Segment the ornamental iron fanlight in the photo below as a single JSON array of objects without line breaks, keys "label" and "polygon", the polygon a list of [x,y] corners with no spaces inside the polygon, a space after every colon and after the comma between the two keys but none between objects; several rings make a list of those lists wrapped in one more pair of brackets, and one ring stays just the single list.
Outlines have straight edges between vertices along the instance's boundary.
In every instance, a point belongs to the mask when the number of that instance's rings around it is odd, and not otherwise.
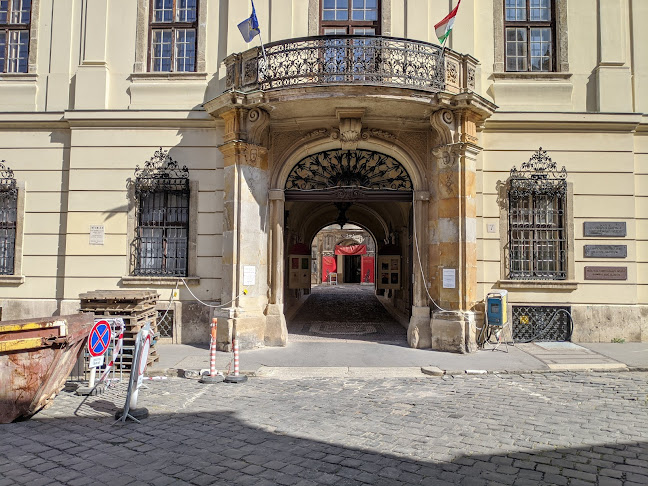
[{"label": "ornamental iron fanlight", "polygon": [[0,162],[0,198],[7,199],[16,199],[18,193],[16,180],[14,176],[14,172],[10,168],[6,166],[5,159]]},{"label": "ornamental iron fanlight", "polygon": [[538,151],[526,162],[522,164],[519,171],[514,165],[510,172],[510,181],[509,198],[515,200],[525,198],[531,195],[542,195],[550,197],[559,197],[564,198],[566,195],[566,182],[567,172],[564,166],[558,171],[557,166],[542,148],[541,146]]},{"label": "ornamental iron fanlight", "polygon": [[257,65],[262,89],[283,88],[296,85],[356,84],[405,87],[438,93],[445,89],[445,68],[442,56],[442,48],[436,45],[407,39],[372,36],[344,35],[325,35],[277,42],[266,45],[265,52],[247,64],[244,70],[244,79],[246,84],[256,81]]},{"label": "ornamental iron fanlight", "polygon": [[286,191],[318,191],[334,189],[349,189],[349,199],[362,196],[361,192],[378,190],[400,192],[411,192],[413,186],[409,175],[403,166],[395,159],[387,155],[377,152],[365,150],[354,150],[350,151],[336,150],[329,150],[309,156],[303,159],[292,169],[285,186]]},{"label": "ornamental iron fanlight", "polygon": [[149,161],[145,162],[143,169],[136,165],[135,176],[135,188],[136,194],[140,194],[161,191],[177,191],[181,192],[188,191],[189,187],[189,173],[186,166],[179,167],[179,163],[172,159],[168,152],[161,148],[154,153]]}]

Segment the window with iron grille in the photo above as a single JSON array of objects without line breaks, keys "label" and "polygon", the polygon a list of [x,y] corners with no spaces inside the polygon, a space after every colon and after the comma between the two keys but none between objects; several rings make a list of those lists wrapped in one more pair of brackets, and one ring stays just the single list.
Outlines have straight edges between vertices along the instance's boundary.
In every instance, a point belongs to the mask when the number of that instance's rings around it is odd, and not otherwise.
[{"label": "window with iron grille", "polygon": [[5,166],[4,159],[0,164],[0,275],[13,275],[15,267],[15,247],[17,223],[17,209],[18,191],[16,181],[13,175],[13,171]]},{"label": "window with iron grille", "polygon": [[177,162],[173,161],[166,151],[160,149],[146,165],[144,169],[137,168],[135,182],[135,195],[137,199],[137,223],[132,258],[133,275],[142,276],[187,276],[188,260],[189,216],[189,201],[190,197],[188,171],[186,167],[179,168]]},{"label": "window with iron grille", "polygon": [[504,0],[505,65],[508,72],[546,71],[555,71],[555,2],[551,0]]},{"label": "window with iron grille", "polygon": [[565,280],[567,276],[567,234],[565,225],[566,219],[566,201],[567,195],[566,170],[557,171],[556,166],[541,148],[519,171],[514,167],[511,171],[508,194],[509,207],[508,216],[508,278],[514,280]]},{"label": "window with iron grille", "polygon": [[0,0],[0,72],[5,73],[28,73],[28,68],[29,44],[32,0]]},{"label": "window with iron grille", "polygon": [[149,64],[151,72],[196,72],[197,31],[198,23],[198,0],[151,0],[150,17]]}]

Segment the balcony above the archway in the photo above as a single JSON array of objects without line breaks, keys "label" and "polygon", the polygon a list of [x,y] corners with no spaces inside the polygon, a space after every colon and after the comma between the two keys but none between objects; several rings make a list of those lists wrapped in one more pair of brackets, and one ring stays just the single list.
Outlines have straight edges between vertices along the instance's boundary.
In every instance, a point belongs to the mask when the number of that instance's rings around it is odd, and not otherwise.
[{"label": "balcony above the archway", "polygon": [[[226,73],[226,89],[246,91],[278,89],[299,86],[362,85],[388,86],[414,89],[434,93],[444,91],[458,93],[465,89],[471,90],[475,88],[476,59],[447,49],[443,53],[441,47],[429,43],[406,39],[377,36],[341,36],[320,36],[285,40],[268,44],[265,48],[265,57],[261,48],[253,48],[243,53],[231,55],[225,59]],[[440,62],[442,55],[445,63]]]},{"label": "balcony above the archway", "polygon": [[[431,123],[437,131],[442,130],[449,133],[439,137],[438,143],[448,143],[456,138],[476,142],[476,126],[493,114],[497,106],[478,94],[478,62],[475,58],[425,42],[391,37],[342,35],[338,36],[320,36],[283,40],[266,45],[265,52],[259,47],[228,56],[224,61],[226,69],[225,89],[222,94],[204,104],[204,109],[215,118],[224,118],[226,122],[225,142],[243,140],[265,146],[260,136],[243,132],[253,129],[263,135],[267,126],[274,132],[299,132],[304,136],[334,129],[348,134],[342,123],[352,118],[357,126],[402,133],[428,130]],[[445,115],[438,128],[436,124],[439,112]],[[247,111],[255,118],[246,121]],[[342,143],[342,149],[349,149],[349,144]]]}]

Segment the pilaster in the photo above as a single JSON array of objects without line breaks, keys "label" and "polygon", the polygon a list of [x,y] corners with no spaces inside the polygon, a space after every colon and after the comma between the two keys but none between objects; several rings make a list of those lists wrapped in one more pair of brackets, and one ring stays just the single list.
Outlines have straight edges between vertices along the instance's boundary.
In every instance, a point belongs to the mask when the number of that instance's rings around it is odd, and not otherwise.
[{"label": "pilaster", "polygon": [[76,72],[75,92],[75,103],[74,108],[78,110],[101,110],[109,108],[109,70],[107,60],[107,28],[109,4],[108,0],[87,0],[83,2],[84,14],[82,48],[82,61]]},{"label": "pilaster", "polygon": [[[439,305],[443,311],[434,313],[431,324],[431,344],[433,349],[458,352],[469,352],[474,350],[474,317],[471,311],[477,301],[476,181],[476,157],[480,149],[472,143],[461,142],[440,147],[433,151],[437,185],[436,224],[433,239],[430,246],[432,257],[430,261],[430,271],[435,283],[433,290],[439,298]],[[462,119],[462,140],[470,140],[471,135],[467,121],[471,119],[464,115]]]},{"label": "pilaster", "polygon": [[595,70],[597,85],[598,112],[633,112],[632,93],[632,73],[628,62],[628,26],[627,3],[623,0],[599,0],[598,4],[599,32],[599,63]]},{"label": "pilaster", "polygon": [[238,335],[239,343],[242,349],[264,346],[265,342],[266,324],[265,312],[268,302],[268,225],[269,221],[268,190],[268,152],[265,147],[248,142],[248,134],[261,117],[249,117],[250,111],[235,108],[222,115],[225,120],[225,143],[219,147],[224,157],[224,179],[223,268],[221,301],[229,306],[217,312],[220,319],[218,343],[221,349],[227,349],[234,334]]}]

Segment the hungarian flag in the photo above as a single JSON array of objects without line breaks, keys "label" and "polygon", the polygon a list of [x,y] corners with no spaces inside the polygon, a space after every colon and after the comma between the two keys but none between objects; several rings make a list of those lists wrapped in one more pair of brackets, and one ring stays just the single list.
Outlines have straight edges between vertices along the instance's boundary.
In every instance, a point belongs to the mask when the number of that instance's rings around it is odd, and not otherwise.
[{"label": "hungarian flag", "polygon": [[435,31],[440,43],[442,44],[446,41],[452,30],[461,0],[459,0],[455,8],[441,21],[435,25]]}]

